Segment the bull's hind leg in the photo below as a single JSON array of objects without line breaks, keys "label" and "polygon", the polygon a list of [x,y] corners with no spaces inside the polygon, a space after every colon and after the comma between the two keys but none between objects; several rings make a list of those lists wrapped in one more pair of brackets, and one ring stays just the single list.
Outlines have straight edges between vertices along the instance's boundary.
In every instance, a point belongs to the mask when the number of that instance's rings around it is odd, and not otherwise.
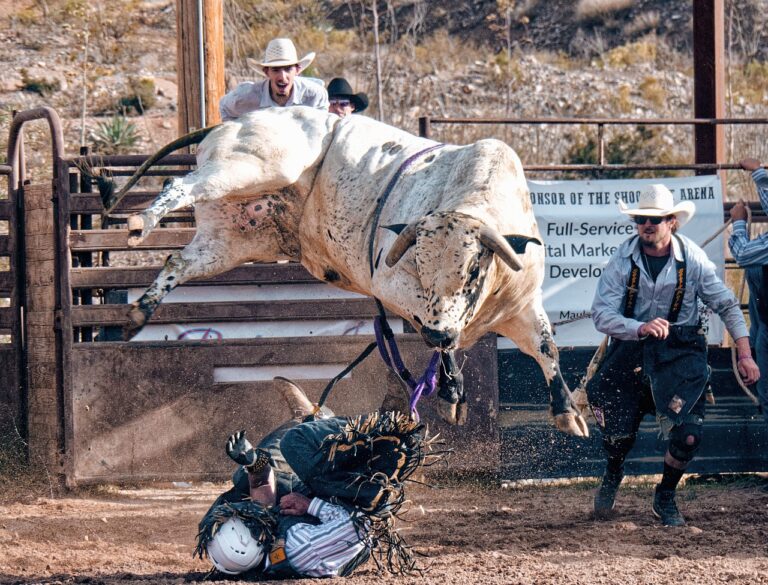
[{"label": "bull's hind leg", "polygon": [[559,366],[559,353],[552,336],[550,323],[541,303],[542,299],[538,298],[520,313],[499,327],[495,327],[495,331],[509,338],[525,353],[533,357],[539,365],[549,386],[552,412],[557,428],[561,431],[577,436],[588,436],[589,432],[586,422],[573,406],[571,394],[562,376]]},{"label": "bull's hind leg", "polygon": [[128,313],[129,323],[123,328],[123,338],[127,341],[134,337],[146,324],[162,300],[176,287],[191,279],[206,276],[212,276],[229,270],[243,262],[243,258],[235,252],[237,246],[232,246],[228,238],[222,236],[216,240],[199,232],[190,244],[180,251],[176,251],[168,257],[163,268],[155,280],[139,299],[133,303]]},{"label": "bull's hind leg", "polygon": [[182,178],[176,177],[166,180],[159,195],[145,211],[128,217],[129,240],[128,245],[132,247],[139,245],[167,214],[182,208],[198,203],[211,201],[232,195],[238,195],[248,188],[253,192],[258,192],[261,175],[254,165],[245,163],[217,164],[208,162],[205,166],[205,170],[199,169]]},{"label": "bull's hind leg", "polygon": [[195,200],[191,192],[193,185],[185,184],[182,178],[175,177],[166,180],[159,195],[145,211],[128,217],[128,227],[129,233],[128,246],[133,247],[139,245],[167,214],[171,212],[193,204]]}]

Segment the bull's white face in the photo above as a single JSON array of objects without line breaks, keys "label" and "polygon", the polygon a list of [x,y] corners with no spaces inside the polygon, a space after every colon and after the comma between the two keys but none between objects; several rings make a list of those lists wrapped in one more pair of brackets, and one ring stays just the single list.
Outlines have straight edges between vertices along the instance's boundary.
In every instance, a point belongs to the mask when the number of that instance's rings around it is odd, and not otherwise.
[{"label": "bull's white face", "polygon": [[471,320],[481,303],[486,281],[486,277],[494,257],[494,253],[480,242],[481,224],[475,219],[460,213],[447,212],[428,215],[416,224],[417,230],[416,240],[410,253],[402,259],[402,268],[417,278],[423,293],[419,306],[424,307],[411,317],[421,328],[422,335],[430,345],[450,349],[458,346],[460,333]]}]

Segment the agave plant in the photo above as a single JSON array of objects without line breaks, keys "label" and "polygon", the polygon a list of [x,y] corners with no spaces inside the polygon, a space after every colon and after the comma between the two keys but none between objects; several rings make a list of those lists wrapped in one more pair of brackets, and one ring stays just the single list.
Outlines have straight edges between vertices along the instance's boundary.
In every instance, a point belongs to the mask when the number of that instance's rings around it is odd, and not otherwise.
[{"label": "agave plant", "polygon": [[101,122],[95,128],[90,131],[89,137],[93,145],[94,151],[99,153],[108,155],[115,154],[124,154],[130,151],[136,144],[140,138],[135,124],[127,119],[125,116],[116,116],[107,121]]}]

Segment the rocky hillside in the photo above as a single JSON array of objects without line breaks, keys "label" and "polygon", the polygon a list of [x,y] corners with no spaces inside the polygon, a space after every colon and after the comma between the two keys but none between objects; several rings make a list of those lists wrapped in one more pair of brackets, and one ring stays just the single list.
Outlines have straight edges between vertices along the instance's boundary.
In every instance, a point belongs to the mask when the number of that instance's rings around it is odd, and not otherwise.
[{"label": "rocky hillside", "polygon": [[[549,117],[553,116],[692,117],[691,0],[407,0],[379,2],[383,81],[382,104],[377,99],[370,2],[295,0],[276,4],[255,0],[227,0],[225,20],[228,84],[253,76],[246,59],[260,56],[268,39],[278,35],[293,36],[300,51],[318,51],[310,74],[326,79],[342,74],[373,98],[369,114],[415,132],[419,115],[467,117]],[[74,154],[82,143],[105,152],[149,152],[176,135],[175,34],[175,3],[170,0],[0,0],[0,147],[4,153],[10,112],[46,104],[55,107],[64,119],[67,152]],[[728,116],[765,116],[768,109],[768,67],[765,62],[768,0],[727,0],[730,98]],[[594,148],[589,129],[553,127],[435,127],[440,139],[462,142],[493,134],[506,140],[519,151],[525,164],[587,160]],[[685,161],[690,157],[690,132],[683,128],[609,130],[610,152],[619,160]],[[741,128],[730,137],[733,159],[748,153],[767,156],[763,128]],[[44,142],[44,131],[33,128],[27,140]]]}]

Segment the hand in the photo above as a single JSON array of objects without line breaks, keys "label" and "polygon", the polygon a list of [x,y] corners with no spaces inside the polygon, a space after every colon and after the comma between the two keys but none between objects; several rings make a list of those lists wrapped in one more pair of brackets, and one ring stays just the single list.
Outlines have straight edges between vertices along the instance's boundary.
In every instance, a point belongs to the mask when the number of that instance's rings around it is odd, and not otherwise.
[{"label": "hand", "polygon": [[745,170],[752,172],[762,167],[761,161],[755,158],[746,158],[739,161],[739,165]]},{"label": "hand", "polygon": [[753,360],[751,356],[737,361],[737,368],[745,384],[753,384],[760,379],[760,372],[758,367],[754,360]]},{"label": "hand", "polygon": [[656,318],[644,324],[637,330],[640,337],[650,336],[665,340],[668,336],[670,323],[666,319],[660,318]]},{"label": "hand", "polygon": [[247,467],[254,464],[257,458],[257,454],[250,443],[246,438],[246,431],[242,430],[230,436],[226,445],[226,451],[229,457],[239,464]]},{"label": "hand", "polygon": [[741,200],[732,207],[730,212],[730,216],[733,221],[742,220],[747,220],[747,210],[744,202]]},{"label": "hand", "polygon": [[280,513],[284,515],[299,516],[307,513],[311,500],[302,494],[296,492],[292,492],[282,497],[279,503],[280,507]]}]

